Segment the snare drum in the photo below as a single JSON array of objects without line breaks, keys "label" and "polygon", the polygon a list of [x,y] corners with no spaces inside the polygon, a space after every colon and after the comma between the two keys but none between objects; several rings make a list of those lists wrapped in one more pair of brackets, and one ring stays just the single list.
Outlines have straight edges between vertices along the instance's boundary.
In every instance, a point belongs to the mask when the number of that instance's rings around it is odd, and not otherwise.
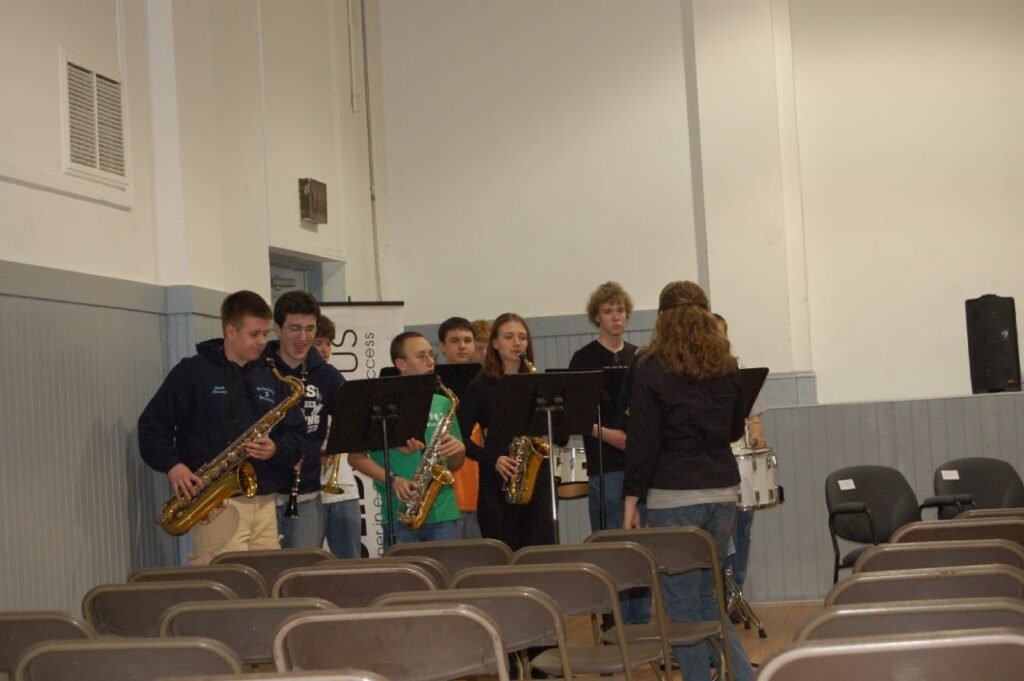
[{"label": "snare drum", "polygon": [[555,475],[558,484],[557,495],[560,499],[573,499],[587,497],[589,488],[586,467],[585,449],[581,448],[559,448],[555,449],[556,461]]},{"label": "snare drum", "polygon": [[776,482],[777,460],[773,449],[769,448],[754,450],[745,448],[733,450],[738,465],[741,479],[737,505],[738,509],[746,511],[773,507],[781,502],[781,491]]}]

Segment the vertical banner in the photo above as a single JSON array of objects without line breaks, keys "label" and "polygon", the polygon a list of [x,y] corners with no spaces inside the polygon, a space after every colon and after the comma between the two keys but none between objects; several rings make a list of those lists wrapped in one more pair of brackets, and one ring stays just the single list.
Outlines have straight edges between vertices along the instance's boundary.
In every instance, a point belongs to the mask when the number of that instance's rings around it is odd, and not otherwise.
[{"label": "vertical banner", "polygon": [[[346,380],[358,380],[378,377],[381,368],[391,366],[389,351],[391,339],[404,331],[403,316],[403,302],[357,303],[336,303],[326,302],[320,304],[321,312],[335,324],[336,334],[332,349],[331,364],[340,371]],[[352,470],[359,492],[362,523],[362,542],[365,553],[371,557],[383,555],[383,540],[381,508],[383,501],[375,489],[370,478]],[[343,465],[348,468],[347,460]]]}]

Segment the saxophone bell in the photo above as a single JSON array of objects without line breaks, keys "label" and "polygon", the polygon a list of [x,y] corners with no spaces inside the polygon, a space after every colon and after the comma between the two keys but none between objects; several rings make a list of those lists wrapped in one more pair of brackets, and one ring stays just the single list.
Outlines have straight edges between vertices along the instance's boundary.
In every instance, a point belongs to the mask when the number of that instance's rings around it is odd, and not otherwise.
[{"label": "saxophone bell", "polygon": [[[531,501],[539,472],[544,460],[549,458],[549,446],[543,438],[527,436],[515,436],[510,444],[507,456],[514,460],[517,466],[515,475],[505,481],[503,487],[506,503],[513,505],[526,505]],[[529,374],[538,371],[524,351],[520,356],[521,363]]]}]

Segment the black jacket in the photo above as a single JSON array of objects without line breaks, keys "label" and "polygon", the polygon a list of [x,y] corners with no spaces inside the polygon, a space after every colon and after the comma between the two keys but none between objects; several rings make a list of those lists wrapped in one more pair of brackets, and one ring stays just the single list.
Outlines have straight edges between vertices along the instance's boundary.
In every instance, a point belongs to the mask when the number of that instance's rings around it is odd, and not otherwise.
[{"label": "black jacket", "polygon": [[681,490],[721,488],[740,484],[739,471],[729,443],[742,436],[744,427],[742,383],[738,372],[719,378],[695,380],[668,371],[653,357],[635,367],[631,394],[624,487],[625,494],[645,499],[649,488]]},{"label": "black jacket", "polygon": [[[306,385],[305,395],[296,409],[301,411],[306,423],[302,446],[302,461],[299,492],[306,493],[321,490],[321,447],[328,433],[328,417],[333,411],[338,390],[344,379],[338,370],[326,362],[315,348],[311,348],[306,357],[304,364],[292,369],[278,357],[279,341],[270,341],[264,352],[264,357],[273,357],[280,373],[300,378]],[[279,491],[285,493],[290,492],[292,481],[291,475]]]},{"label": "black jacket", "polygon": [[[180,462],[194,471],[212,459],[274,406],[291,394],[291,388],[277,380],[261,360],[241,367],[225,359],[222,339],[211,339],[198,344],[196,355],[182,360],[174,367],[142,413],[138,422],[140,451],[143,459],[153,469],[165,473]],[[276,492],[290,478],[289,472],[300,456],[305,424],[298,409],[293,409],[272,429],[271,436],[277,447],[275,455],[267,461],[251,459],[258,481],[258,495]]]}]

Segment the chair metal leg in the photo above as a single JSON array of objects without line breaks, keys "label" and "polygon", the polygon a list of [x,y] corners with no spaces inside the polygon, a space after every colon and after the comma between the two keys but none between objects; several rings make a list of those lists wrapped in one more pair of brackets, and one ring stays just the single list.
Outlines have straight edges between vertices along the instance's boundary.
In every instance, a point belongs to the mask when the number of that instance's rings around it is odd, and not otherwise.
[{"label": "chair metal leg", "polygon": [[731,568],[726,567],[723,572],[726,590],[729,595],[727,606],[727,612],[731,615],[735,613],[743,623],[746,629],[750,629],[752,625],[758,630],[758,634],[761,639],[767,638],[766,630],[763,623],[756,614],[744,596],[733,576]]}]

